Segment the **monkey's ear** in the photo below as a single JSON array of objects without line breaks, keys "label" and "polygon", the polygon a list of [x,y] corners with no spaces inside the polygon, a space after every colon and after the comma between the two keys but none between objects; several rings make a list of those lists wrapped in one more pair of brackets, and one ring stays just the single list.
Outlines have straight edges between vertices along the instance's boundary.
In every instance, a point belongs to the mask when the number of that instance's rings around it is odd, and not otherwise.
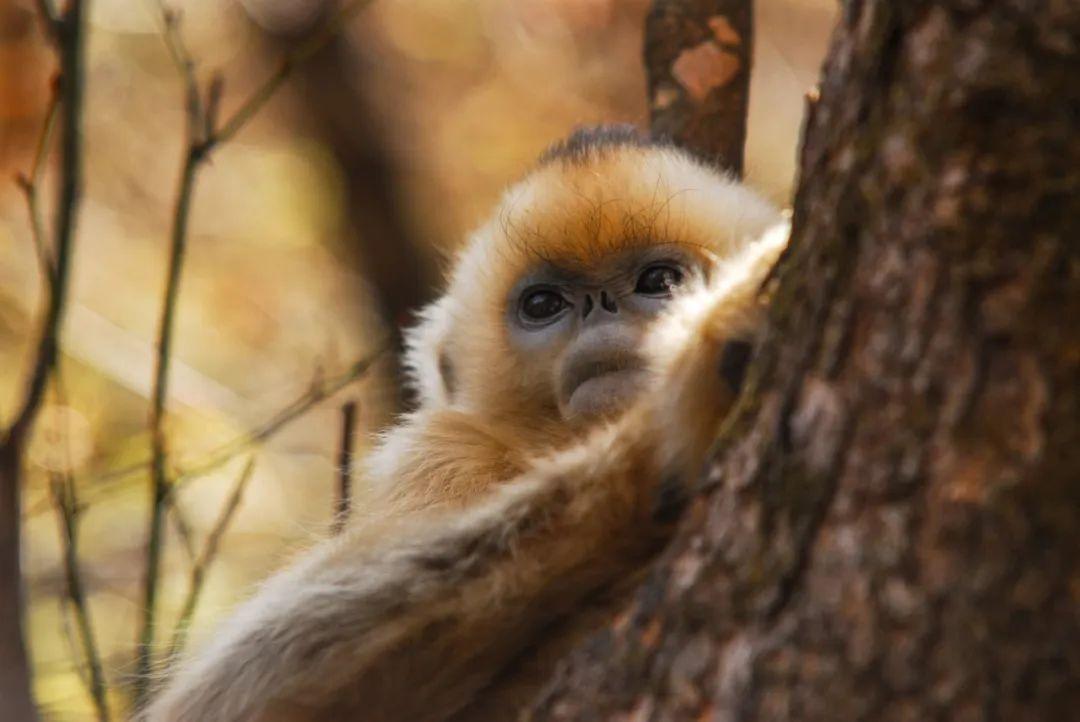
[{"label": "monkey's ear", "polygon": [[448,342],[451,335],[453,316],[451,312],[449,298],[444,297],[424,307],[418,314],[419,323],[405,332],[405,351],[403,364],[410,383],[416,392],[422,409],[449,405],[451,399],[454,373]]}]

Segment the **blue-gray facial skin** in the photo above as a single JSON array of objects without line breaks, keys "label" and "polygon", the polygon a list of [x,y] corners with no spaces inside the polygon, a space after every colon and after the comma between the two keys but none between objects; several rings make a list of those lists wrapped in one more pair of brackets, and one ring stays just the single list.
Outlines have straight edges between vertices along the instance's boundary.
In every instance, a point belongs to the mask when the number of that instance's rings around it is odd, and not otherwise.
[{"label": "blue-gray facial skin", "polygon": [[609,261],[587,270],[562,268],[542,261],[513,287],[506,303],[506,322],[511,346],[520,359],[522,377],[534,379],[546,375],[561,416],[568,422],[610,416],[623,410],[640,394],[650,380],[647,364],[641,347],[645,332],[682,286],[705,277],[702,261],[676,246],[655,245],[646,249],[636,249],[613,255]]}]

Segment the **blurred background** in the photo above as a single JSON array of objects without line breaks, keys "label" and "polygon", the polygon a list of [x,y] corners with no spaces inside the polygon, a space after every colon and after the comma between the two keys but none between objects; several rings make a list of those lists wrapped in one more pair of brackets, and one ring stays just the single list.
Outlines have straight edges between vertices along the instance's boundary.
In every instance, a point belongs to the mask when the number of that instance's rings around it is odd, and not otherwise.
[{"label": "blurred background", "polygon": [[[249,433],[380,345],[391,329],[409,320],[409,311],[435,295],[447,255],[544,148],[579,124],[648,121],[640,54],[647,0],[376,0],[291,78],[238,136],[217,150],[197,181],[179,308],[167,423],[174,473],[225,461],[183,482],[165,542],[160,643],[167,642],[190,582],[192,561],[247,462],[254,458],[254,473],[209,573],[191,628],[194,642],[259,579],[331,525],[343,402],[358,402],[357,452],[390,420],[398,404],[392,363],[385,363],[289,422],[258,446],[241,442]],[[66,592],[58,520],[47,489],[50,476],[71,474],[79,496],[82,575],[113,707],[120,714],[130,685],[144,571],[149,495],[147,418],[171,218],[184,141],[183,83],[162,39],[161,11],[155,0],[94,0],[91,5],[87,77],[86,186],[74,257],[73,292],[62,339],[61,382],[41,414],[30,453],[24,508],[24,565],[29,597],[27,620],[37,699],[49,720],[94,719]],[[24,382],[42,291],[24,196],[10,179],[30,169],[48,105],[56,62],[35,15],[35,0],[0,0],[0,420],[7,421]],[[782,204],[789,200],[804,94],[815,82],[835,10],[835,0],[760,0],[747,158],[748,179]],[[331,6],[321,0],[173,0],[201,81],[221,72],[225,115],[272,73],[283,55],[319,28]]]}]

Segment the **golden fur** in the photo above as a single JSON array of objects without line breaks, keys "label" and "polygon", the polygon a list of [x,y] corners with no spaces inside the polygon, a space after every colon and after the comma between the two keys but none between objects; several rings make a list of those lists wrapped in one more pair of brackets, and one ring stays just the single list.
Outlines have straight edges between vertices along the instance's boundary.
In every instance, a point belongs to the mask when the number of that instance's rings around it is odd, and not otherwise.
[{"label": "golden fur", "polygon": [[[776,210],[750,190],[705,168],[681,152],[625,139],[555,153],[505,196],[491,220],[472,237],[454,266],[445,296],[423,312],[421,325],[409,336],[407,360],[421,399],[420,407],[386,435],[365,466],[366,491],[345,534],[326,541],[267,582],[198,655],[186,662],[142,717],[149,722],[355,719],[373,722],[511,719],[550,671],[552,661],[607,613],[669,532],[658,480],[685,480],[696,472],[734,393],[716,371],[726,341],[753,331],[760,315],[759,286],[786,243],[786,229]],[[503,318],[510,287],[538,258],[587,266],[628,245],[679,244],[708,262],[707,283],[677,299],[648,336],[655,387],[617,419],[578,428],[561,421],[550,393],[508,343]]]},{"label": "golden fur", "polygon": [[537,419],[557,419],[552,398],[523,398],[522,391],[542,387],[534,381],[505,378],[515,373],[520,364],[467,363],[463,360],[510,358],[514,354],[504,338],[503,303],[514,282],[539,259],[557,259],[561,265],[591,265],[604,260],[617,250],[637,246],[676,245],[714,264],[730,257],[779,221],[776,208],[746,187],[673,148],[631,145],[593,148],[580,157],[556,157],[536,169],[506,193],[490,220],[474,233],[455,262],[444,297],[423,314],[423,322],[411,335],[406,362],[413,370],[425,401],[447,402],[447,393],[433,364],[444,354],[456,372],[453,406],[512,427],[534,424]]}]

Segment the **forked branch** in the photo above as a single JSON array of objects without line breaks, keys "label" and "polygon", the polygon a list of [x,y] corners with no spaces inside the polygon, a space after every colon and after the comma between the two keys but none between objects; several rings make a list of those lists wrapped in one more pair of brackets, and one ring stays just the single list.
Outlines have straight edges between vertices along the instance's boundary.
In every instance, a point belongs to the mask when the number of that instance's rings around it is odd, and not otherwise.
[{"label": "forked branch", "polygon": [[165,428],[166,407],[175,323],[181,279],[186,254],[190,213],[197,173],[213,149],[239,132],[285,81],[294,66],[317,51],[337,33],[345,22],[370,0],[355,0],[346,4],[327,24],[321,32],[286,56],[275,73],[253,92],[229,118],[219,125],[217,119],[223,87],[220,77],[212,78],[204,94],[199,84],[196,66],[181,37],[178,15],[161,4],[165,41],[184,81],[187,141],[171,224],[169,257],[160,315],[150,417],[151,459],[151,502],[147,548],[147,563],[143,589],[143,604],[136,658],[135,704],[141,706],[148,695],[156,633],[156,617],[167,503],[173,481],[170,477],[168,440]]}]

